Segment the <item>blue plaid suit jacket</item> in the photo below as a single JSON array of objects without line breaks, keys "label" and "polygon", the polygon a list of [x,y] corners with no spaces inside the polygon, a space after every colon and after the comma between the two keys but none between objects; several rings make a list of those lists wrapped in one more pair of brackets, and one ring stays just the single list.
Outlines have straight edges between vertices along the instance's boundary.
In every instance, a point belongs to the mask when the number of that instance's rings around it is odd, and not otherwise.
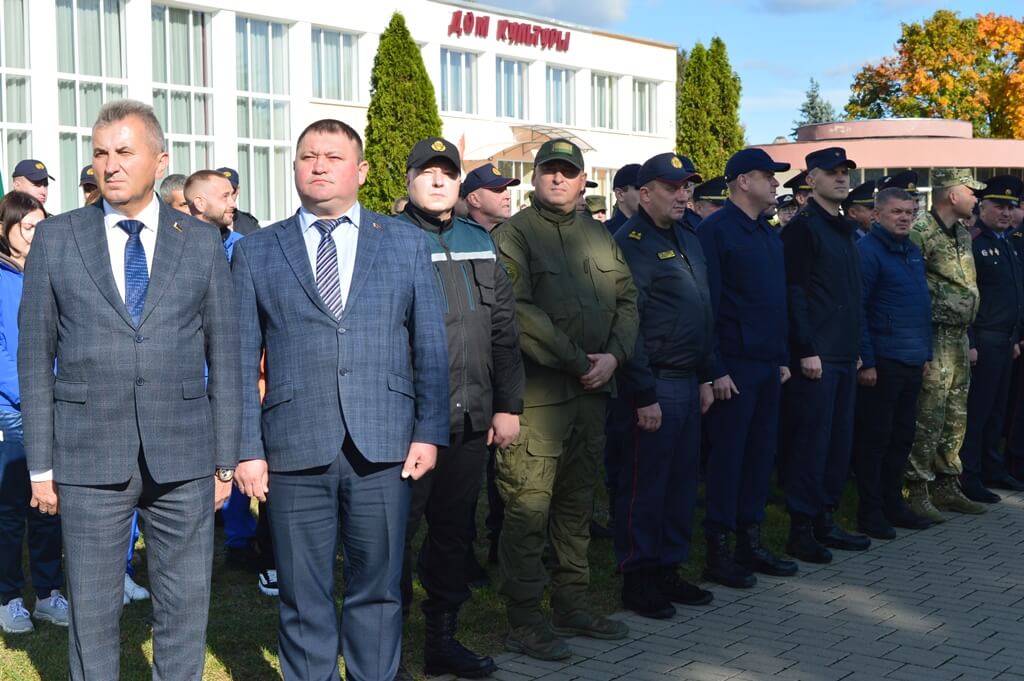
[{"label": "blue plaid suit jacket", "polygon": [[[355,265],[348,299],[341,319],[335,319],[320,297],[298,220],[295,216],[246,237],[236,244],[231,268],[240,306],[243,381],[242,460],[265,458],[271,471],[291,471],[329,465],[338,455],[347,434],[365,459],[377,463],[405,461],[411,441],[448,445],[448,361],[442,302],[432,270],[427,236],[416,227],[362,208]],[[266,351],[266,394],[261,406],[257,387],[260,357]]]},{"label": "blue plaid suit jacket", "polygon": [[[66,484],[99,485],[127,482],[136,468],[141,446],[150,474],[159,484],[212,476],[215,466],[234,467],[237,462],[241,407],[238,319],[232,282],[218,230],[162,204],[149,284],[140,325],[136,328],[114,283],[101,205],[95,204],[47,219],[39,225],[27,260],[21,309],[18,361],[27,459],[29,470],[53,469],[55,481]],[[209,380],[203,379],[208,364]]]}]

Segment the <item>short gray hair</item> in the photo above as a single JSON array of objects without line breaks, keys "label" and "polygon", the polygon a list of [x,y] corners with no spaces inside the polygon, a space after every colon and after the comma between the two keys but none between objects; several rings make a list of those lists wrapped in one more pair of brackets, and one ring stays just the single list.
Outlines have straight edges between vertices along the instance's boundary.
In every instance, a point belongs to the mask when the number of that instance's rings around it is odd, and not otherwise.
[{"label": "short gray hair", "polygon": [[182,174],[170,174],[162,182],[160,186],[159,193],[162,200],[169,205],[172,203],[172,196],[173,192],[178,191],[184,192],[184,188],[187,177]]},{"label": "short gray hair", "polygon": [[162,127],[151,106],[137,100],[123,99],[108,102],[101,107],[93,127],[93,131],[133,116],[139,118],[143,123],[153,148],[160,152],[166,151],[166,143]]},{"label": "short gray hair", "polygon": [[895,201],[912,201],[916,203],[917,198],[904,189],[897,187],[891,187],[879,191],[875,197],[874,202],[876,209],[887,203]]}]

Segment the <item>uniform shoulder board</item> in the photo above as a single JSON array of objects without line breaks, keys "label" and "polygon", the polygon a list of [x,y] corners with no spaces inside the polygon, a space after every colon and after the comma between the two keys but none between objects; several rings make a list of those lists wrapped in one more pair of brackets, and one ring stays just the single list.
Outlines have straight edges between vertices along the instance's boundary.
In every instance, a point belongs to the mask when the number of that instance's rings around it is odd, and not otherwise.
[{"label": "uniform shoulder board", "polygon": [[642,240],[643,235],[640,231],[633,230],[628,233],[628,238],[635,240]]}]

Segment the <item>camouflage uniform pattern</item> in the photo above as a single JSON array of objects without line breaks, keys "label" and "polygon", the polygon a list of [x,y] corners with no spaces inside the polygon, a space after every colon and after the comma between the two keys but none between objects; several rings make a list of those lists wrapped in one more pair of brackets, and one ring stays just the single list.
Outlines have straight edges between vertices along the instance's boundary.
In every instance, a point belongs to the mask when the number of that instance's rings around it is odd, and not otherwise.
[{"label": "camouflage uniform pattern", "polygon": [[980,301],[970,235],[964,226],[958,223],[951,229],[944,226],[933,212],[919,214],[909,236],[921,249],[925,260],[927,281],[931,297],[933,320],[933,358],[925,375],[919,399],[916,435],[906,472],[907,481],[933,481],[937,475],[959,475],[962,470],[959,454],[966,428],[967,397],[970,379],[969,348],[967,330],[976,315]]}]

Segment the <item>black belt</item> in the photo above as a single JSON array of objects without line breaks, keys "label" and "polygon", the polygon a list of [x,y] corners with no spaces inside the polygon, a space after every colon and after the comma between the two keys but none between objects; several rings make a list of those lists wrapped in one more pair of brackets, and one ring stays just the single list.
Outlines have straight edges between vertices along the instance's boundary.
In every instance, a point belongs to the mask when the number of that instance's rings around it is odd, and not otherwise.
[{"label": "black belt", "polygon": [[668,379],[688,379],[694,377],[696,372],[692,369],[680,369],[660,367],[651,368],[653,373],[657,378]]}]

